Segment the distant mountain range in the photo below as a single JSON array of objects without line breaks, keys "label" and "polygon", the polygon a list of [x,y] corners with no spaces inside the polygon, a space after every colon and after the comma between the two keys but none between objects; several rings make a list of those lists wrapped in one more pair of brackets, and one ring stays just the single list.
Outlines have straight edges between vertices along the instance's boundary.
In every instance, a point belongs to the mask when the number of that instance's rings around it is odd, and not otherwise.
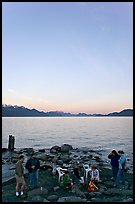
[{"label": "distant mountain range", "polygon": [[133,109],[125,109],[119,112],[114,112],[107,114],[95,114],[77,113],[78,114],[67,113],[59,111],[53,111],[47,112],[39,111],[35,109],[29,109],[23,106],[19,106],[15,105],[16,106],[8,105],[4,104],[3,106],[2,104],[2,117],[71,117],[73,116],[78,117],[95,116],[93,117],[99,116],[97,117],[102,116],[133,116]]}]

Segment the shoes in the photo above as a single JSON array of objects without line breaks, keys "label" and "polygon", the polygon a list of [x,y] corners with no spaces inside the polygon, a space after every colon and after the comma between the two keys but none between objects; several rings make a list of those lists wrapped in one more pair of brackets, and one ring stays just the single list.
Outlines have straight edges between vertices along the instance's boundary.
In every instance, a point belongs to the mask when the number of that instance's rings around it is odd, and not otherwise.
[{"label": "shoes", "polygon": [[23,194],[23,192],[21,192],[21,197]]},{"label": "shoes", "polygon": [[16,196],[18,197],[19,196],[19,192],[16,192]]}]

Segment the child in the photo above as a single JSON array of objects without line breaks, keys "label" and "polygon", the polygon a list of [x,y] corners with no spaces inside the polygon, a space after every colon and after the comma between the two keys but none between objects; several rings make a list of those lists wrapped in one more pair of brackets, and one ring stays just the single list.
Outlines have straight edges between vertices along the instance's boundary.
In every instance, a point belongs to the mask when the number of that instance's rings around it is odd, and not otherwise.
[{"label": "child", "polygon": [[119,162],[118,175],[117,173],[116,184],[114,185],[118,186],[120,182],[121,181],[124,185],[125,181],[124,175],[124,171],[126,168],[126,155],[125,155],[123,150],[119,150],[118,153],[120,155]]},{"label": "child", "polygon": [[90,168],[92,168],[90,172],[91,179],[89,180],[94,181],[97,183],[100,181],[99,174],[99,170],[98,170],[96,165],[92,165],[92,167]]},{"label": "child", "polygon": [[63,182],[64,188],[68,188],[72,190],[73,184],[72,180],[69,175],[69,172],[67,171],[65,171],[65,174],[63,176]]}]

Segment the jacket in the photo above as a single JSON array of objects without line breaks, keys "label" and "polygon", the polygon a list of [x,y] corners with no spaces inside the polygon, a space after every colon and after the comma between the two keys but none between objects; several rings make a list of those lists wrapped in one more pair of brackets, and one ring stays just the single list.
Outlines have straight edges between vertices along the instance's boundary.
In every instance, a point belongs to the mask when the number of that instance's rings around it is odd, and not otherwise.
[{"label": "jacket", "polygon": [[24,173],[24,169],[21,161],[19,160],[16,164],[15,170],[15,174],[19,176],[20,177],[22,177]]},{"label": "jacket", "polygon": [[119,166],[119,162],[118,161],[120,157],[119,155],[117,156],[113,156],[111,153],[110,155],[109,153],[108,158],[111,159],[111,165],[114,167],[118,167]]},{"label": "jacket", "polygon": [[[35,171],[39,169],[40,169],[40,163],[38,159],[36,158],[30,158],[26,163],[25,167],[29,172],[30,173],[33,171]],[[35,169],[30,168],[33,166],[35,166]]]},{"label": "jacket", "polygon": [[126,158],[125,154],[122,154],[120,158],[119,159],[119,169],[124,169],[122,170],[126,169]]}]

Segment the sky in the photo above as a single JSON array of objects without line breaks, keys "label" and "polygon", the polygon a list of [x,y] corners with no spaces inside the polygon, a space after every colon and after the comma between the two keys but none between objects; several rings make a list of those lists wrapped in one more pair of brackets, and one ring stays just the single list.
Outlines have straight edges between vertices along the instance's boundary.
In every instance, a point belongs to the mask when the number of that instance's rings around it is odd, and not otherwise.
[{"label": "sky", "polygon": [[24,106],[31,109],[36,108],[37,110],[46,112],[51,111],[60,111],[74,113],[78,113],[82,112],[89,113],[102,113],[104,114],[129,108],[133,108],[133,2],[40,2],[2,2],[2,104]]}]

